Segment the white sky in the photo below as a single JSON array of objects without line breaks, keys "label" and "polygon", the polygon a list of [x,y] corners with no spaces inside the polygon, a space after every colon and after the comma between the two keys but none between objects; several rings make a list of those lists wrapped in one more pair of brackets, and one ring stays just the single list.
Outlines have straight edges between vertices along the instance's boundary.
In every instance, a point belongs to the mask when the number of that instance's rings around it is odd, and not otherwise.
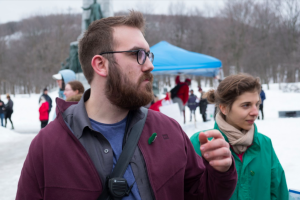
[{"label": "white sky", "polygon": [[[82,0],[0,0],[0,23],[5,23],[11,21],[18,21],[22,19],[27,18],[34,15],[45,15],[59,13],[81,13]],[[217,10],[224,5],[223,0],[180,0],[182,1],[174,0],[172,1],[170,0],[113,0],[113,8],[114,12],[125,10],[133,9],[143,11],[150,13],[159,14],[168,14],[169,8],[170,3],[184,2],[187,8],[197,8],[201,11],[205,12],[206,15],[212,15],[216,9]]]}]

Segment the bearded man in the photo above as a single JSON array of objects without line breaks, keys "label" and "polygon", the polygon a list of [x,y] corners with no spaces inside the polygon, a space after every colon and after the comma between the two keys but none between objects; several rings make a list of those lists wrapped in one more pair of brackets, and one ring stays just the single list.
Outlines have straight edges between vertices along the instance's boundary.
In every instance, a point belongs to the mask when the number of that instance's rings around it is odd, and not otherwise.
[{"label": "bearded man", "polygon": [[[189,139],[176,121],[158,112],[150,110],[146,113],[142,107],[146,105],[153,99],[152,86],[153,77],[152,75],[154,54],[150,52],[150,48],[143,35],[144,21],[142,13],[131,11],[129,15],[105,18],[92,23],[79,43],[79,56],[83,72],[91,87],[84,94],[78,104],[57,99],[56,119],[43,129],[39,133],[32,142],[24,164],[18,186],[16,200],[37,199],[59,200],[64,199],[90,200],[103,199],[151,200],[198,199],[229,199],[235,189],[237,178],[234,162],[227,143],[218,132],[211,131],[201,136],[207,153],[211,154],[211,159],[206,160],[196,154]],[[111,174],[123,150],[130,138],[131,129],[144,118],[145,123],[131,159],[122,178],[126,180],[127,196],[116,197],[112,191],[119,189],[110,186]],[[214,137],[213,141],[208,141],[206,137]],[[102,197],[104,193],[108,194],[107,198]]]}]

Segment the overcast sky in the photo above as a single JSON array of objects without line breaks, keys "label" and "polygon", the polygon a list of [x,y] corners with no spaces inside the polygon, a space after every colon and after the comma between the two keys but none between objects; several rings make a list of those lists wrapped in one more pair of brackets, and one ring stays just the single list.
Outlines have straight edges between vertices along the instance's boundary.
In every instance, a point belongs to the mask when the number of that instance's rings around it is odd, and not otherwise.
[{"label": "overcast sky", "polygon": [[[19,21],[25,18],[35,15],[44,15],[60,13],[79,13],[83,12],[81,8],[83,0],[0,0],[0,23],[5,23],[11,21]],[[177,2],[184,2],[187,9],[188,8],[197,8],[201,11],[208,15],[212,15],[215,11],[224,5],[223,0],[183,0],[179,1],[173,0],[174,1],[168,0],[113,0],[113,8],[114,12],[117,12],[123,10],[133,9],[156,14],[168,14],[169,10],[169,6],[172,2],[174,4]]]}]

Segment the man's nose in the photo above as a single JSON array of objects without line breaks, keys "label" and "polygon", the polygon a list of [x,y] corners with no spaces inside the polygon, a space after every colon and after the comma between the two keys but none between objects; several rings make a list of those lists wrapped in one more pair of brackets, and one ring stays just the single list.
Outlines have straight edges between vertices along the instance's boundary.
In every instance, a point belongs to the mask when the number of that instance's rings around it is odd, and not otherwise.
[{"label": "man's nose", "polygon": [[153,64],[150,60],[149,57],[147,57],[145,62],[142,67],[142,71],[152,71],[154,68]]}]

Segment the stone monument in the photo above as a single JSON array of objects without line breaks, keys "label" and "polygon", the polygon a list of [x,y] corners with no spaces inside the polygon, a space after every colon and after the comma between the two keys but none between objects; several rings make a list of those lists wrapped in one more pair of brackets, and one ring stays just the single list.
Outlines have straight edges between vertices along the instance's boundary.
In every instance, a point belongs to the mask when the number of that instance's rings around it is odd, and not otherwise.
[{"label": "stone monument", "polygon": [[87,8],[83,7],[81,8],[86,11],[90,11],[90,16],[86,19],[85,20],[85,29],[89,28],[88,27],[93,21],[103,18],[101,7],[101,5],[95,0],[93,1],[95,2],[88,7]]},{"label": "stone monument", "polygon": [[113,0],[83,0],[83,4],[82,9],[83,9],[82,18],[81,34],[78,36],[77,41],[71,42],[70,44],[69,57],[65,59],[65,61],[61,63],[61,69],[70,69],[74,71],[75,73],[79,73],[82,72],[82,71],[78,56],[78,41],[82,38],[83,34],[87,29],[90,24],[94,21],[100,19],[104,17],[108,17],[113,16],[112,1]]},{"label": "stone monument", "polygon": [[74,71],[75,73],[82,72],[82,71],[78,56],[78,43],[76,40],[75,42],[71,42],[70,45],[69,56],[65,61],[64,63],[61,63],[61,69],[70,69]]}]

